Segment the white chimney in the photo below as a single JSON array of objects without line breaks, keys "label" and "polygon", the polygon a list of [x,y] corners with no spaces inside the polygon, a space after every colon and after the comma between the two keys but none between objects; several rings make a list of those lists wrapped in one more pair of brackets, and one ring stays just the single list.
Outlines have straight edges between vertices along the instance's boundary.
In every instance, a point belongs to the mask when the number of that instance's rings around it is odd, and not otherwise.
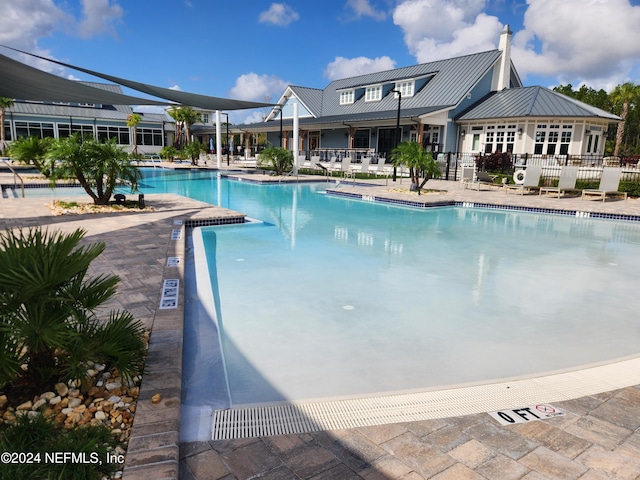
[{"label": "white chimney", "polygon": [[493,90],[498,91],[509,88],[510,84],[511,58],[511,42],[512,32],[507,23],[501,33],[498,48],[502,53],[498,68],[497,75],[494,75]]}]

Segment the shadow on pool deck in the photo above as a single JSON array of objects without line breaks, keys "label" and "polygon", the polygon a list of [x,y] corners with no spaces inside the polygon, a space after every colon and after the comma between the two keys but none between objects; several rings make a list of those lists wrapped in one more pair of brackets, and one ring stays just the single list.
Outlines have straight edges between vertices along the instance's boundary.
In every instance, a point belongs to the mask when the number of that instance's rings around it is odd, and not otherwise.
[{"label": "shadow on pool deck", "polygon": [[[252,478],[283,479],[289,478],[306,479],[497,479],[604,478],[637,479],[640,471],[640,388],[636,386],[556,403],[567,415],[551,419],[510,426],[501,426],[486,414],[350,429],[246,439],[178,444],[181,360],[175,357],[181,349],[181,317],[179,308],[165,324],[157,307],[163,278],[177,273],[167,271],[166,258],[181,248],[170,241],[173,220],[187,218],[202,211],[203,203],[171,195],[149,196],[146,203],[159,208],[154,212],[112,216],[52,217],[46,206],[47,199],[0,199],[0,225],[5,228],[34,225],[54,226],[67,231],[80,227],[87,229],[87,241],[104,241],[108,248],[91,270],[118,274],[122,279],[116,303],[153,328],[150,343],[158,348],[147,365],[150,374],[144,377],[125,469],[125,478],[238,479]],[[640,202],[636,200],[599,202],[567,198],[557,199],[510,195],[501,192],[460,190],[458,184],[430,182],[436,188],[448,187],[452,192],[446,196],[462,201],[556,208],[640,215]],[[150,394],[163,390],[163,401],[155,407],[150,402]],[[343,184],[342,189],[384,190],[389,187],[353,187]],[[388,196],[403,195],[397,192],[386,192]]]}]

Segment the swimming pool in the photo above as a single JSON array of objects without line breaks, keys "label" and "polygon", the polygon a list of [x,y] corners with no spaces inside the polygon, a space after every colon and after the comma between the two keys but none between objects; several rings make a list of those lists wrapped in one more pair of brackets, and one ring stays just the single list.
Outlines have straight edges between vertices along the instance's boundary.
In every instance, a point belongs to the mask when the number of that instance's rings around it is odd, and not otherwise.
[{"label": "swimming pool", "polygon": [[[323,196],[324,185],[255,185],[202,176],[193,173],[157,177],[162,188],[243,212],[264,222],[237,226],[203,228],[201,232],[209,273],[218,323],[231,405],[354,396],[403,391],[553,371],[636,354],[640,332],[635,315],[639,306],[634,284],[640,261],[635,252],[640,241],[640,226],[631,223],[454,207],[422,210]],[[202,337],[196,350],[205,356],[193,362],[209,365]],[[147,178],[144,182],[150,186],[157,180]],[[177,180],[185,174],[189,181]]]},{"label": "swimming pool", "polygon": [[[326,185],[258,185],[229,181],[209,172],[146,170],[141,188],[144,193],[173,192],[243,212],[265,223],[198,229],[207,260],[209,288],[200,293],[205,304],[220,300],[195,315],[195,300],[185,305],[185,371],[185,378],[201,386],[189,400],[224,402],[227,394],[232,405],[372,394],[427,388],[553,371],[637,354],[640,331],[635,317],[640,303],[634,290],[639,264],[640,226],[633,223],[452,207],[422,210],[337,198],[321,194]],[[215,321],[220,327],[225,366],[223,370]],[[192,279],[186,279],[193,291],[198,287]],[[196,255],[195,268],[204,265]]]}]

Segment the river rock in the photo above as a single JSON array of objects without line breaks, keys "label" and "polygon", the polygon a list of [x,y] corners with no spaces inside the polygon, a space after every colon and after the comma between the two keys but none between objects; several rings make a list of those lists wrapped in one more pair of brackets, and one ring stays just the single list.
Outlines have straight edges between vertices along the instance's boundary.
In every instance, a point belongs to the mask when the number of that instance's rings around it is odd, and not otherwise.
[{"label": "river rock", "polygon": [[62,397],[66,396],[67,395],[69,390],[68,389],[67,385],[63,383],[57,383],[54,387],[57,393]]},{"label": "river rock", "polygon": [[40,399],[44,399],[47,401],[49,401],[57,395],[53,392],[49,391],[40,395]]},{"label": "river rock", "polygon": [[17,407],[16,408],[17,411],[22,411],[31,410],[31,409],[33,406],[33,402],[29,401],[23,403]]}]

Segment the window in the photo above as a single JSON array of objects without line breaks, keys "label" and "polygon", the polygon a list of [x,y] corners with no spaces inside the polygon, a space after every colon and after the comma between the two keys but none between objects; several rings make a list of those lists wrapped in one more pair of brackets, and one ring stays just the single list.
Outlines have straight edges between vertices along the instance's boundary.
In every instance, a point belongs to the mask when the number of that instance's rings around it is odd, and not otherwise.
[{"label": "window", "polygon": [[77,133],[84,138],[92,138],[94,135],[93,125],[86,125],[72,124],[74,125],[66,124],[58,124],[58,134],[59,138],[69,137],[72,133]]},{"label": "window", "polygon": [[[539,154],[554,155],[558,153],[562,153],[562,146],[559,152],[558,149],[558,144],[560,140],[560,124],[538,124],[536,127],[534,149],[534,154]],[[568,150],[568,143],[566,149]]]},{"label": "window", "polygon": [[31,122],[15,121],[16,137],[32,137],[32,136],[40,138],[50,137],[53,138],[54,136],[54,130],[53,123]]},{"label": "window", "polygon": [[97,126],[98,141],[103,141],[109,140],[115,138],[118,144],[123,145],[130,145],[130,135],[128,127],[106,126]]},{"label": "window", "polygon": [[487,132],[485,135],[485,153],[492,153],[493,151],[495,139],[495,127],[496,126],[492,125],[491,126],[487,126]]},{"label": "window", "polygon": [[209,114],[207,113],[202,113],[202,123],[207,124],[209,123]]},{"label": "window", "polygon": [[163,146],[162,129],[143,128],[137,128],[137,145],[144,145]]},{"label": "window", "polygon": [[5,136],[5,140],[10,141],[12,140],[11,130],[11,126],[10,121],[6,121],[4,122]]},{"label": "window", "polygon": [[561,134],[560,154],[566,155],[569,151],[569,146],[571,142],[573,125],[563,125],[563,130]]},{"label": "window", "polygon": [[382,89],[381,85],[379,85],[375,86],[367,87],[365,93],[365,101],[369,102],[370,101],[377,101],[381,100],[382,96]]},{"label": "window", "polygon": [[400,92],[402,96],[403,97],[408,97],[413,96],[414,92],[414,88],[415,82],[413,81],[404,81],[402,82],[397,82],[395,85],[395,90],[401,91]]},{"label": "window", "polygon": [[370,129],[363,129],[361,130],[357,130],[354,135],[353,142],[353,148],[369,148],[370,144]]},{"label": "window", "polygon": [[346,90],[348,91],[344,91],[340,92],[340,105],[345,105],[354,103],[354,90]]}]

